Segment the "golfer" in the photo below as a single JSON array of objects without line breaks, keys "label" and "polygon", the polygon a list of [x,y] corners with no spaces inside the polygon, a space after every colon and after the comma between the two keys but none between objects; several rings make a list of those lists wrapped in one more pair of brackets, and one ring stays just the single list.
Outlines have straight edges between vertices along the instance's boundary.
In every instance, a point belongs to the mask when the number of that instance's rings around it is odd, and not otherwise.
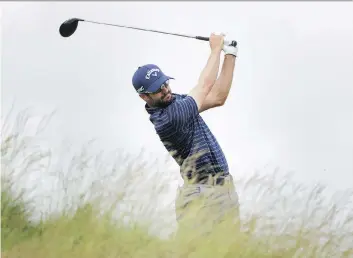
[{"label": "golfer", "polygon": [[[226,158],[219,144],[200,114],[209,109],[222,106],[226,101],[231,87],[238,47],[224,45],[224,34],[218,35],[212,33],[209,40],[210,54],[196,84],[188,94],[177,94],[172,92],[170,83],[173,77],[165,75],[157,65],[149,64],[139,67],[133,75],[132,83],[139,96],[146,102],[145,108],[158,136],[168,151],[180,166],[180,172],[184,182],[183,186],[179,188],[176,200],[176,217],[180,224],[181,219],[185,216],[192,203],[203,199],[202,209],[208,220],[213,222],[221,220],[222,216],[231,213],[238,217],[238,198],[234,188],[233,180],[230,174]],[[220,66],[220,59],[222,51],[224,52],[224,60],[221,72],[217,79]]]}]

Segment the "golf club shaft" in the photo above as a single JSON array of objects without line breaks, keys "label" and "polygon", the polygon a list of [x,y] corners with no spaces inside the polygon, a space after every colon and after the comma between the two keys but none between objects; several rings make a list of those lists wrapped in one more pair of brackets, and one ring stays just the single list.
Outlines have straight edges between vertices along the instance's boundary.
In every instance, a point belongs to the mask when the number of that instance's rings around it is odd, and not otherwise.
[{"label": "golf club shaft", "polygon": [[80,19],[80,21],[83,21],[91,23],[106,25],[111,26],[126,28],[134,29],[143,31],[154,32],[158,33],[171,35],[184,37],[188,38],[192,38],[205,41],[209,41],[209,37],[196,36],[183,34],[167,32],[158,30],[149,29],[137,27],[122,25],[113,24],[100,22],[93,21]]}]

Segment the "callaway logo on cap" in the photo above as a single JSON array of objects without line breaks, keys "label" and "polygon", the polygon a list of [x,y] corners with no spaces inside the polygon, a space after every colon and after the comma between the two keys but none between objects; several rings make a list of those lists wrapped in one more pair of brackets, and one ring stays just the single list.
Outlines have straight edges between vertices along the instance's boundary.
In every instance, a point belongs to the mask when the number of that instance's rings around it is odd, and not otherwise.
[{"label": "callaway logo on cap", "polygon": [[161,69],[155,68],[148,70],[146,75],[145,78],[145,79],[149,80],[150,78],[150,76],[158,77],[158,74],[157,73],[161,71],[159,70]]}]

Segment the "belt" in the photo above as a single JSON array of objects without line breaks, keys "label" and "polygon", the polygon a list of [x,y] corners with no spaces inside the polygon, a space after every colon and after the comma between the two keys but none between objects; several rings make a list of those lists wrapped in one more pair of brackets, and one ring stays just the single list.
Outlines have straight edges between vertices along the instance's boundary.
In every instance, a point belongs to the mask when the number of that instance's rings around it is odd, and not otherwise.
[{"label": "belt", "polygon": [[195,178],[194,180],[191,178],[187,178],[183,180],[194,184],[198,184],[217,185],[224,185],[229,182],[233,183],[233,178],[231,174],[226,174],[228,175],[224,175],[206,176],[202,177],[204,178],[199,179]]}]

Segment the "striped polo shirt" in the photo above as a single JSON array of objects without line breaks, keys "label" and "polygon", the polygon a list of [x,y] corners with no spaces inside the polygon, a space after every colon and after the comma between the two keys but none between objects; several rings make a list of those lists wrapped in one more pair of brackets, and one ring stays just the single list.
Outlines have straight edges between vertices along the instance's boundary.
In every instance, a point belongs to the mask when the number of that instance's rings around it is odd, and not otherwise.
[{"label": "striped polo shirt", "polygon": [[[202,181],[207,178],[209,174],[213,175],[229,175],[229,170],[228,165],[224,154],[219,144],[207,125],[199,114],[197,104],[191,96],[183,94],[177,94],[173,93],[173,100],[166,108],[150,107],[146,104],[145,107],[150,116],[150,121],[153,123],[155,130],[165,147],[180,166],[181,175],[190,179],[195,177],[198,182]],[[196,159],[194,158],[196,154]]]}]

